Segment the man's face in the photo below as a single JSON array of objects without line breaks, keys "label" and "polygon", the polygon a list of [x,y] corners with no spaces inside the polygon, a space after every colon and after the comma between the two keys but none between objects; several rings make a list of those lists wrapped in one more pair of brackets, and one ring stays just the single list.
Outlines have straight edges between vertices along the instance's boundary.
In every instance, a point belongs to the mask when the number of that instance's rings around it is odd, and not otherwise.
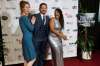
[{"label": "man's face", "polygon": [[46,14],[47,10],[47,6],[46,5],[42,5],[40,8],[40,13],[45,14]]}]

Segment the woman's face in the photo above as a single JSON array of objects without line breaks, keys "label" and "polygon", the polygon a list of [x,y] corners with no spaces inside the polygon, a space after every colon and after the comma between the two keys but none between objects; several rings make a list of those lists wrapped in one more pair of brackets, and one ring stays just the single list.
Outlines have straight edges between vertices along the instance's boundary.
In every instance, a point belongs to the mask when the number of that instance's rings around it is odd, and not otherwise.
[{"label": "woman's face", "polygon": [[25,5],[22,11],[24,12],[22,13],[29,14],[30,10],[30,5],[29,4],[25,4]]},{"label": "woman's face", "polygon": [[60,13],[57,11],[55,11],[55,18],[58,19],[60,18]]}]

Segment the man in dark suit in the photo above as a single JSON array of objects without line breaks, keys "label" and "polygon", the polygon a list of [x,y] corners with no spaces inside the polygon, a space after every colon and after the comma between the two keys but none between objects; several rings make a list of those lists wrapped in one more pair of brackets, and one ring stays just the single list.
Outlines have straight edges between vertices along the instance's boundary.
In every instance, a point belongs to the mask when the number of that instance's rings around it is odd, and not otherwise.
[{"label": "man in dark suit", "polygon": [[36,66],[43,66],[45,58],[46,51],[48,39],[49,31],[49,20],[50,22],[49,16],[46,15],[47,11],[47,4],[45,3],[41,3],[39,7],[39,9],[40,13],[36,14],[33,15],[37,18],[36,19],[34,26],[33,38],[33,42],[36,48],[37,56],[37,62]]}]

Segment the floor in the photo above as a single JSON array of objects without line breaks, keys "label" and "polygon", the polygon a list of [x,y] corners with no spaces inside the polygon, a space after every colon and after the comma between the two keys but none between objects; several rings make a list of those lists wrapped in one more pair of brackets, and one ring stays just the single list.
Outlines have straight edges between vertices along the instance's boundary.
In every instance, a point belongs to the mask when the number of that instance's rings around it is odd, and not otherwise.
[{"label": "floor", "polygon": [[[78,56],[79,57],[66,58],[64,60],[64,66],[100,66],[100,51],[98,49],[97,51],[93,51],[93,53],[92,60],[85,61],[87,60],[83,60]],[[51,61],[47,61],[45,65],[46,66],[52,66],[52,62]],[[12,65],[7,65],[10,66],[23,66],[23,62],[22,64]]]}]

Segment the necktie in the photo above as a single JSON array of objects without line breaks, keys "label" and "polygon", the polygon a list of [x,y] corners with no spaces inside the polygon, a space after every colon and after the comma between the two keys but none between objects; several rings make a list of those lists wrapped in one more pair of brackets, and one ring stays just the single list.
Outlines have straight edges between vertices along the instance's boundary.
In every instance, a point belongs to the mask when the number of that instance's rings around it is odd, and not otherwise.
[{"label": "necktie", "polygon": [[45,24],[45,16],[43,16],[43,24]]}]

